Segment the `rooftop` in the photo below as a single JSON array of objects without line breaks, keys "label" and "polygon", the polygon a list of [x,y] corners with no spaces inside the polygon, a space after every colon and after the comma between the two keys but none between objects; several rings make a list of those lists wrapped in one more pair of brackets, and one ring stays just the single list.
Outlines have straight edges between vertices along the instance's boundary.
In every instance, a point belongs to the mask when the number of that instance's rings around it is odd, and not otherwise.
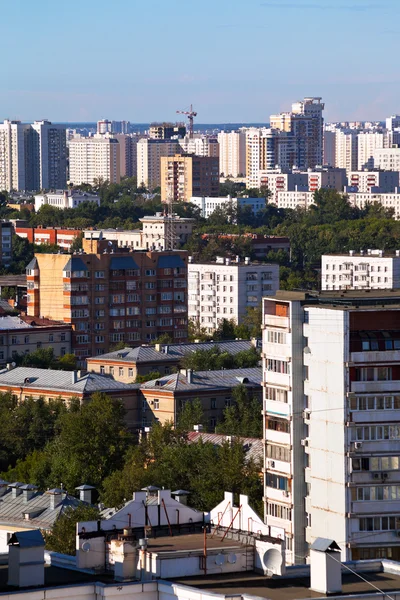
[{"label": "rooftop", "polygon": [[0,331],[9,330],[27,329],[31,329],[45,327],[53,327],[60,326],[66,329],[70,328],[71,326],[63,322],[58,322],[47,319],[36,317],[0,315]]},{"label": "rooftop", "polygon": [[347,309],[368,308],[400,308],[400,289],[386,289],[384,290],[347,290],[325,291],[292,291],[278,290],[274,297],[264,298],[263,301],[269,300],[288,301],[300,301],[305,306],[329,306],[333,308]]},{"label": "rooftop", "polygon": [[96,392],[100,392],[127,391],[135,389],[140,386],[133,384],[126,384],[95,373],[89,373],[80,377],[79,372],[25,367],[18,367],[11,370],[4,370],[0,371],[0,387],[23,387],[25,394],[30,390],[51,390],[57,392],[67,392],[81,394],[90,394]]},{"label": "rooftop", "polygon": [[256,344],[258,345],[258,341],[246,340],[229,340],[231,341],[189,343],[149,346],[142,346],[135,348],[126,348],[89,359],[97,362],[114,361],[137,364],[151,362],[166,362],[171,361],[176,362],[188,355],[201,350],[203,351],[217,348],[222,352],[227,352],[232,355],[249,350]]},{"label": "rooftop", "polygon": [[[154,552],[160,554],[165,554],[173,552],[199,552],[204,553],[204,536],[202,532],[197,534],[193,534],[161,537],[148,539],[147,548],[148,552]],[[246,549],[246,544],[227,538],[223,541],[221,537],[207,535],[206,542],[207,550],[215,550],[232,548],[233,549]]]},{"label": "rooftop", "polygon": [[[253,460],[257,462],[263,461],[264,451],[264,443],[262,439],[256,438],[235,437],[236,440],[241,442],[245,452],[246,461]],[[189,443],[195,443],[201,440],[205,443],[211,443],[215,446],[220,446],[226,442],[228,438],[227,435],[192,431],[188,433],[187,439]]]},{"label": "rooftop", "polygon": [[251,387],[260,387],[262,378],[262,369],[257,367],[255,368],[233,369],[217,371],[193,371],[191,375],[192,380],[189,383],[189,378],[187,374],[179,373],[169,375],[144,383],[140,386],[142,390],[151,389],[178,392],[193,391],[206,392],[210,390],[226,389],[230,390],[241,383]]}]

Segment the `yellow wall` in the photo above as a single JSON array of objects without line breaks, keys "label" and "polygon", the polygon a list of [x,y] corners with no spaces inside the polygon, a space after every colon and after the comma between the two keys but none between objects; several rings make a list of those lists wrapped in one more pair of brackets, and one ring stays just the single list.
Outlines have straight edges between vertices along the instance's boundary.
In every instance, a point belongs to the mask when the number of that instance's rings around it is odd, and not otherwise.
[{"label": "yellow wall", "polygon": [[70,311],[64,308],[63,285],[63,269],[71,256],[66,255],[50,254],[39,254],[35,255],[39,265],[40,279],[40,316],[54,320],[70,320]]}]

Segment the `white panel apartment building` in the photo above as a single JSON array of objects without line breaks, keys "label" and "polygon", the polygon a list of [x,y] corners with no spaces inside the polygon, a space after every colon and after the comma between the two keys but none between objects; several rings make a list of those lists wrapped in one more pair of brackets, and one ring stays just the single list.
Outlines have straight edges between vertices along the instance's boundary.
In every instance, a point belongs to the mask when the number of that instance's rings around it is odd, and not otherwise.
[{"label": "white panel apartment building", "polygon": [[385,133],[375,132],[371,133],[363,132],[358,134],[358,154],[357,167],[358,171],[362,171],[364,169],[370,169],[374,168],[374,153],[376,149],[381,149],[386,146],[387,136]]},{"label": "white panel apartment building", "polygon": [[335,166],[339,168],[343,168],[347,171],[354,171],[357,169],[358,159],[358,130],[345,130],[337,129],[335,136]]},{"label": "white panel apartment building", "polygon": [[322,256],[321,285],[322,290],[347,290],[351,289],[360,290],[391,289],[396,289],[400,288],[400,251],[390,252],[385,252],[381,250],[370,250],[358,252],[351,251],[347,254],[328,254]]},{"label": "white panel apartment building", "polygon": [[371,188],[380,188],[373,191],[383,193],[393,193],[399,185],[399,171],[384,171],[375,170],[373,171],[350,171],[348,174],[348,185],[352,188],[357,188],[357,191],[361,193],[367,193],[371,192]]},{"label": "white panel apartment building", "polygon": [[100,198],[97,194],[92,194],[78,190],[60,190],[58,191],[35,195],[34,199],[35,201],[35,211],[37,212],[44,205],[49,205],[62,210],[77,207],[84,202],[95,202],[99,207],[100,203]]},{"label": "white panel apartment building", "polygon": [[5,120],[0,126],[0,189],[8,191],[17,190],[32,190],[32,183],[29,179],[26,167],[27,150],[25,141],[29,131],[30,125],[15,121]]},{"label": "white panel apartment building", "polygon": [[221,132],[218,134],[220,169],[220,173],[223,173],[225,177],[231,177],[246,176],[246,133],[243,131],[232,131],[230,132]]},{"label": "white panel apartment building", "polygon": [[261,197],[252,198],[246,197],[233,198],[229,195],[226,197],[191,197],[190,202],[200,208],[200,213],[202,217],[208,219],[217,208],[227,208],[230,204],[233,208],[250,206],[254,214],[264,209],[266,205],[266,199]]},{"label": "white panel apartment building", "polygon": [[202,156],[219,157],[219,146],[218,141],[216,137],[212,137],[201,135],[195,134],[194,138],[190,138],[188,134],[183,138],[178,139],[179,145],[181,149],[184,153],[190,154],[194,154],[198,156]]},{"label": "white panel apartment building", "polygon": [[376,149],[374,152],[374,167],[378,169],[389,171],[400,171],[400,147],[396,147],[394,148],[390,148]]},{"label": "white panel apartment building", "polygon": [[233,319],[239,324],[245,315],[248,307],[257,308],[264,296],[274,295],[279,288],[279,265],[266,263],[252,263],[247,258],[240,262],[236,262],[229,259],[217,258],[217,262],[211,263],[194,263],[193,258],[189,256],[188,269],[188,316],[211,334],[223,319]]},{"label": "white panel apartment building", "polygon": [[166,156],[170,157],[181,152],[181,148],[177,140],[165,139],[151,139],[141,138],[137,144],[137,177],[138,185],[144,184],[144,186],[150,189],[161,185],[161,157]]},{"label": "white panel apartment building", "polygon": [[342,548],[342,560],[369,559],[381,557],[400,559],[398,532],[400,528],[400,360],[399,295],[379,290],[368,295],[358,292],[323,292],[315,295],[296,292],[278,292],[275,298],[263,299],[263,359],[265,470],[264,489],[266,521],[274,535],[279,534],[286,539],[286,559],[288,563],[302,563],[308,554],[310,545],[319,537],[339,540]]},{"label": "white panel apartment building", "polygon": [[387,209],[392,209],[394,218],[400,219],[400,189],[397,188],[398,191],[394,193],[348,193],[347,195],[351,204],[361,209],[365,208],[366,204],[378,203]]},{"label": "white panel apartment building", "polygon": [[84,183],[92,185],[99,180],[108,181],[111,183],[120,183],[120,147],[117,139],[100,136],[89,138],[73,138],[69,143],[69,179],[71,183],[78,186]]},{"label": "white panel apartment building", "polygon": [[67,170],[66,126],[53,124],[46,120],[42,121],[36,121],[31,125],[33,132],[33,137],[34,141],[33,146],[34,160],[37,164],[38,176],[38,181],[34,189],[46,190],[51,189],[60,189],[66,186]]}]

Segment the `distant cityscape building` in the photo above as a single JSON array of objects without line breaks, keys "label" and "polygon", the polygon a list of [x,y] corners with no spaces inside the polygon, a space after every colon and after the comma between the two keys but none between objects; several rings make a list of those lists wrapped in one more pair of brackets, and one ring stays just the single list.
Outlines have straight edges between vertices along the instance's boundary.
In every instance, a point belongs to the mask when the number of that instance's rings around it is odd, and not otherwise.
[{"label": "distant cityscape building", "polygon": [[21,222],[24,224],[15,223],[15,234],[22,238],[26,239],[31,243],[38,245],[45,244],[53,244],[58,246],[64,250],[69,250],[76,237],[81,235],[81,230],[69,228],[54,227],[42,227],[40,226],[36,228],[27,226],[26,222]]},{"label": "distant cityscape building", "polygon": [[56,125],[46,120],[42,121],[36,121],[32,124],[33,136],[33,144],[34,154],[33,158],[35,166],[34,169],[39,179],[32,189],[36,190],[59,189],[65,187],[66,183],[67,171],[66,129],[64,125]]},{"label": "distant cityscape building", "polygon": [[259,197],[254,198],[244,197],[238,197],[232,198],[231,196],[223,197],[206,197],[191,197],[190,202],[196,205],[200,210],[201,217],[208,219],[217,208],[229,208],[237,209],[238,207],[243,208],[249,206],[254,214],[255,214],[264,209],[266,205],[266,199]]},{"label": "distant cityscape building", "polygon": [[80,191],[81,190],[68,189],[70,190],[61,190],[35,195],[34,199],[35,201],[35,211],[37,212],[43,205],[49,205],[62,210],[64,209],[75,208],[84,202],[93,202],[100,206],[100,198],[98,195]]},{"label": "distant cityscape building", "polygon": [[238,257],[237,262],[227,258],[217,258],[216,262],[204,263],[197,263],[189,256],[188,269],[188,286],[189,290],[188,311],[189,317],[210,333],[214,332],[223,319],[232,320],[240,324],[248,308],[257,308],[263,296],[274,295],[279,288],[279,265],[266,263],[252,263],[248,257],[242,260]]},{"label": "distant cityscape building", "polygon": [[78,186],[82,184],[88,184],[93,185],[99,181],[107,181],[111,183],[120,183],[120,146],[117,139],[100,136],[89,138],[74,138],[69,141],[69,180],[73,185]]},{"label": "distant cityscape building", "polygon": [[193,154],[198,156],[202,156],[219,157],[219,145],[217,137],[212,137],[201,135],[196,134],[192,138],[187,135],[181,139],[179,139],[179,144],[183,153],[188,154]]},{"label": "distant cityscape building", "polygon": [[385,148],[387,137],[384,133],[377,132],[369,133],[363,132],[358,134],[358,163],[357,167],[358,171],[365,169],[374,169],[374,154],[375,150]]},{"label": "distant cityscape building", "polygon": [[395,147],[391,148],[374,149],[374,167],[377,169],[381,169],[387,171],[400,171],[400,147]]},{"label": "distant cityscape building", "polygon": [[190,202],[191,197],[196,196],[217,196],[219,191],[219,161],[218,157],[214,157],[190,155],[176,155],[172,157],[161,157],[161,198],[162,202],[166,202],[170,199],[179,202]]},{"label": "distant cityscape building", "polygon": [[221,132],[218,134],[219,152],[219,166],[220,174],[223,173],[225,177],[231,177],[246,176],[246,133],[243,131],[232,131],[230,132]]},{"label": "distant cityscape building", "polygon": [[117,139],[120,147],[119,156],[120,154],[120,177],[135,177],[137,174],[137,150],[138,136],[119,133],[112,136]]},{"label": "distant cityscape building", "polygon": [[14,230],[12,223],[10,221],[2,220],[0,222],[0,266],[9,266],[11,263],[13,258],[12,247],[12,237]]},{"label": "distant cityscape building", "polygon": [[137,144],[137,179],[139,187],[142,183],[145,187],[152,189],[161,185],[161,157],[172,156],[180,152],[181,149],[177,140],[165,139],[151,139],[141,138]]},{"label": "distant cityscape building", "polygon": [[321,283],[321,290],[348,290],[352,289],[359,290],[393,289],[400,288],[400,251],[391,252],[380,250],[371,250],[358,252],[352,251],[346,254],[328,254],[322,255]]},{"label": "distant cityscape building", "polygon": [[347,171],[356,171],[358,166],[358,131],[349,129],[345,130],[337,129],[335,135],[335,166],[339,168],[343,168]]},{"label": "distant cityscape building", "polygon": [[149,135],[150,139],[156,139],[161,140],[170,139],[176,137],[183,138],[186,134],[186,126],[182,124],[164,123],[154,123],[150,125],[149,131]]},{"label": "distant cityscape building", "polygon": [[349,192],[355,187],[354,191],[361,193],[368,193],[372,192],[381,193],[394,193],[399,186],[399,171],[383,171],[375,170],[373,171],[352,171],[348,172],[348,180]]},{"label": "distant cityscape building", "polygon": [[396,188],[395,193],[378,193],[374,192],[360,193],[347,192],[347,196],[351,204],[361,209],[365,208],[368,204],[378,203],[385,209],[392,209],[394,218],[400,219],[400,188]]}]

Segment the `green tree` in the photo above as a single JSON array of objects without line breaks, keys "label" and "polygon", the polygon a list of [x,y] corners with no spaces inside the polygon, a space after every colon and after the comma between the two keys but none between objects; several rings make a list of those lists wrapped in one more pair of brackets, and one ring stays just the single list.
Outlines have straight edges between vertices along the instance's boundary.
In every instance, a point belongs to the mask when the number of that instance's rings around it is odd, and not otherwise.
[{"label": "green tree", "polygon": [[47,550],[69,555],[75,555],[76,551],[76,523],[83,521],[97,521],[100,517],[100,511],[95,507],[83,504],[75,508],[71,507],[67,507],[53,525],[52,531],[45,533],[45,541]]},{"label": "green tree", "polygon": [[159,371],[151,371],[151,372],[141,375],[137,375],[135,383],[143,383],[157,379],[161,377],[161,375]]},{"label": "green tree", "polygon": [[243,383],[234,388],[232,395],[234,400],[231,405],[224,410],[224,417],[223,422],[217,425],[217,432],[222,433],[226,435],[230,435],[246,437],[262,437],[262,415],[261,417],[262,402],[256,397],[250,397],[247,388]]},{"label": "green tree", "polygon": [[235,339],[235,320],[222,319],[218,327],[215,331],[213,335],[213,339],[217,341],[222,340],[230,340]]},{"label": "green tree", "polygon": [[193,427],[198,424],[205,425],[205,420],[203,408],[202,404],[199,398],[195,398],[194,400],[189,400],[184,403],[178,415],[177,424],[177,430],[180,432],[188,432],[193,431]]}]

